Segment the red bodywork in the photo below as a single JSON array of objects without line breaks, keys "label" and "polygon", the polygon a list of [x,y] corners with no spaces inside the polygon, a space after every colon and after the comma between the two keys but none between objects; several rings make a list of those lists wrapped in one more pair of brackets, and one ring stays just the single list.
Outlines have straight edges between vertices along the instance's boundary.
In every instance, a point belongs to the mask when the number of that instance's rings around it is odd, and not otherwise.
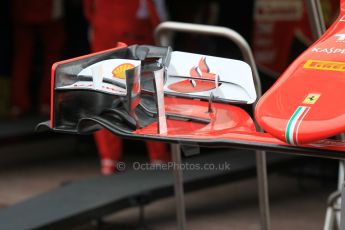
[{"label": "red bodywork", "polygon": [[[290,146],[285,142],[280,140],[267,133],[257,132],[253,121],[249,114],[239,107],[231,105],[218,103],[213,103],[213,113],[208,113],[208,102],[196,100],[166,97],[165,100],[166,108],[166,112],[204,118],[211,118],[211,122],[209,124],[205,124],[185,121],[167,119],[168,132],[164,134],[157,134],[157,123],[154,123],[142,129],[136,130],[133,134],[141,135],[143,138],[151,137],[155,137],[171,139],[175,139],[181,141],[195,140],[199,142],[220,142],[225,143],[228,141],[236,141],[247,142],[248,144],[261,145]],[[322,140],[314,143],[301,145],[301,147],[330,150],[345,151],[345,143],[333,140]]]},{"label": "red bodywork", "polygon": [[316,141],[336,135],[345,131],[345,92],[342,88],[345,84],[345,0],[342,0],[340,16],[324,35],[293,62],[266,94],[260,100],[256,108],[256,118],[261,127],[266,131],[282,141],[297,145]]}]

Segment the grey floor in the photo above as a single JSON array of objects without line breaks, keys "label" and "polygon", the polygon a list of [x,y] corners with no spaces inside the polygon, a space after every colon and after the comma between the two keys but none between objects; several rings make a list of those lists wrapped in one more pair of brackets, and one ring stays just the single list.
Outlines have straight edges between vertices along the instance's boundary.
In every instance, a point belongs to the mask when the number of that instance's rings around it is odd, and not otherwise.
[{"label": "grey floor", "polygon": [[[259,229],[259,221],[257,201],[256,182],[254,178],[242,181],[192,193],[186,195],[188,229],[220,229],[245,229],[252,230]],[[31,164],[22,163],[0,168],[0,208],[8,206],[54,188],[66,182],[94,177],[98,175],[98,163],[95,157],[74,157],[59,157]],[[314,180],[303,180],[303,190],[295,177],[278,174],[273,174],[269,176],[271,207],[272,229],[284,230],[297,229],[311,230],[322,229],[327,197],[333,188],[332,184],[325,186]],[[167,198],[151,204],[146,207],[146,222],[147,229],[175,229],[174,198]],[[138,208],[133,208],[114,214],[105,218],[104,229],[135,229],[138,218]],[[97,229],[94,223],[84,223],[86,224],[74,229],[89,230]]]}]

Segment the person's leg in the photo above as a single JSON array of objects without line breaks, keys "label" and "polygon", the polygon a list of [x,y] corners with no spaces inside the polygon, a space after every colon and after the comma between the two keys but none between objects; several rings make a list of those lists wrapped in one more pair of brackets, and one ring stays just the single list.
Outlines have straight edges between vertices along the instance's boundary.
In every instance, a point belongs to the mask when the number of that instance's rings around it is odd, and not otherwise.
[{"label": "person's leg", "polygon": [[104,130],[97,131],[94,135],[101,163],[101,173],[104,175],[108,175],[115,172],[116,170],[116,163],[121,160],[122,152],[122,141],[120,137],[113,135],[110,131],[103,129]]},{"label": "person's leg", "polygon": [[34,43],[34,29],[28,26],[18,25],[14,27],[14,52],[12,64],[11,90],[12,116],[18,116],[30,110],[31,104],[29,92],[29,84],[28,86],[30,76],[32,55]]},{"label": "person's leg", "polygon": [[149,157],[151,162],[153,163],[158,162],[167,162],[171,159],[169,147],[167,144],[161,142],[157,142],[147,141],[146,144],[148,152]]},{"label": "person's leg", "polygon": [[50,108],[49,110],[50,99],[51,71],[51,67],[54,62],[60,61],[63,55],[65,40],[65,34],[62,21],[53,22],[41,27],[40,30],[40,34],[44,47],[44,54],[43,71],[40,89],[39,101],[40,105],[40,113],[44,115],[49,114]]}]

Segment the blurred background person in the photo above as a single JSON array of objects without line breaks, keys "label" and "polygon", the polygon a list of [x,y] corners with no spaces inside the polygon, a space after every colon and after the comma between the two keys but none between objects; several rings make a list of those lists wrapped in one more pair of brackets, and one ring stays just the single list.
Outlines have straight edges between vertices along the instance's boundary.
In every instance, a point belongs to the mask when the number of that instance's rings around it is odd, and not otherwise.
[{"label": "blurred background person", "polygon": [[[118,42],[123,42],[128,45],[139,44],[154,44],[153,33],[155,27],[164,19],[163,4],[157,1],[156,3],[151,0],[84,0],[84,9],[85,15],[90,25],[90,34],[91,50],[95,52],[116,47]],[[108,175],[116,171],[116,163],[121,160],[122,150],[123,144],[121,139],[105,129],[99,131],[95,134],[95,138],[101,162],[101,171],[103,175]],[[170,156],[168,147],[166,144],[158,142],[146,142],[148,152],[151,163],[161,163],[169,160]]]},{"label": "blurred background person", "polygon": [[[38,89],[38,107],[41,115],[48,115],[50,110],[50,70],[53,63],[62,59],[65,37],[63,23],[63,0],[12,0],[12,13],[14,48],[12,63],[11,92],[11,105],[12,103],[11,114],[14,118],[33,111],[33,101],[30,96],[32,93],[30,90],[32,83],[32,72],[33,60],[36,60],[37,55],[37,51],[41,51],[41,55],[42,59],[39,72],[41,76],[38,85],[31,88]],[[37,49],[38,46],[42,49]]]},{"label": "blurred background person", "polygon": [[0,78],[0,119],[9,115],[9,91],[10,93],[9,86],[9,81],[11,61],[11,48],[12,46],[10,16],[10,0],[2,0],[0,3],[0,35],[1,33],[0,40]]}]

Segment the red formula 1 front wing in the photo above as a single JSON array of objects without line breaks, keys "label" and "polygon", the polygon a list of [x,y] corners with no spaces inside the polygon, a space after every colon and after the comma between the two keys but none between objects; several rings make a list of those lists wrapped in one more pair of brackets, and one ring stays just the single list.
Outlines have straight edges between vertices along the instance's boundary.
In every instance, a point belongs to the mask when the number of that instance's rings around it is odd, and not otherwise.
[{"label": "red formula 1 front wing", "polygon": [[[158,99],[162,88],[155,79],[162,76],[158,75],[157,69],[163,70],[162,66],[169,64],[169,55],[170,49],[157,47],[149,47],[134,46],[130,47],[122,47],[105,52],[57,63],[53,66],[52,97],[52,113],[50,121],[38,125],[38,131],[46,128],[58,132],[81,134],[91,133],[102,128],[107,129],[116,135],[126,138],[145,140],[152,140],[189,145],[196,145],[212,147],[230,147],[247,149],[264,150],[306,155],[331,158],[345,158],[345,143],[334,140],[323,140],[313,143],[297,146],[290,145],[277,139],[266,133],[261,133],[256,131],[254,122],[248,113],[237,104],[231,105],[213,98],[212,93],[208,102],[204,97],[197,99],[176,97],[165,94],[163,102]],[[99,89],[92,88],[98,83],[94,81],[99,73],[105,70],[107,66],[91,68],[91,81],[88,80],[88,75],[84,70],[91,66],[109,59],[131,60],[121,64],[121,68],[115,67],[113,72],[116,82],[109,78],[104,77]],[[127,66],[131,66],[131,70],[125,68],[125,78],[121,78],[122,74],[114,75]],[[141,61],[140,65],[136,66],[136,61]],[[163,120],[166,128],[161,128]]]}]

